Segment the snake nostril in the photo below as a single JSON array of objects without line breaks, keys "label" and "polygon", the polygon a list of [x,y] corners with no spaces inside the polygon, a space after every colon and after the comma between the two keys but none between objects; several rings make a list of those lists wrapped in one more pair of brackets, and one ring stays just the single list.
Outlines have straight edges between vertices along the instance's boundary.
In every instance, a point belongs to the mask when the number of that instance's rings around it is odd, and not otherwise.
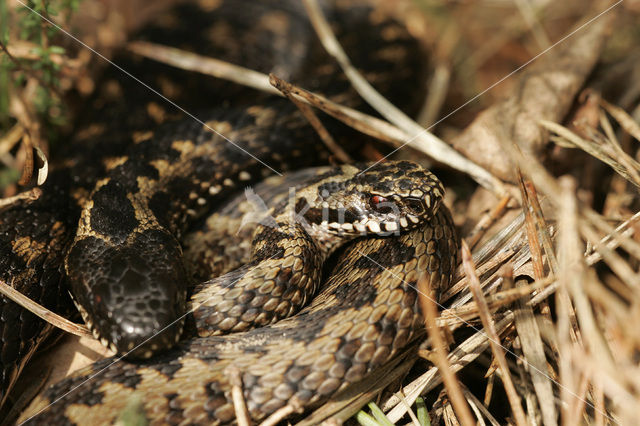
[{"label": "snake nostril", "polygon": [[418,214],[423,214],[424,210],[424,206],[422,202],[418,199],[413,198],[409,198],[405,201],[407,206],[413,213]]}]

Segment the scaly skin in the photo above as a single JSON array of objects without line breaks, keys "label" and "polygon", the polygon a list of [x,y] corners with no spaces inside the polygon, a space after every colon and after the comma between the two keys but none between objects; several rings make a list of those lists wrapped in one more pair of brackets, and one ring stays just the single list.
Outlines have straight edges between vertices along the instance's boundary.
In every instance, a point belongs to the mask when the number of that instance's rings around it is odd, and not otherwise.
[{"label": "scaly skin", "polygon": [[418,276],[425,274],[436,295],[442,293],[449,284],[456,263],[457,241],[448,211],[442,206],[433,218],[420,227],[397,238],[370,238],[358,241],[341,254],[324,290],[299,314],[272,325],[232,335],[198,338],[182,343],[175,349],[144,364],[137,364],[111,359],[103,360],[51,387],[36,399],[20,419],[28,424],[111,424],[136,394],[141,397],[140,413],[153,424],[231,424],[235,418],[226,368],[233,366],[240,370],[247,407],[253,420],[260,421],[295,397],[304,408],[312,408],[361,379],[403,349],[423,326],[418,307],[416,288]]}]

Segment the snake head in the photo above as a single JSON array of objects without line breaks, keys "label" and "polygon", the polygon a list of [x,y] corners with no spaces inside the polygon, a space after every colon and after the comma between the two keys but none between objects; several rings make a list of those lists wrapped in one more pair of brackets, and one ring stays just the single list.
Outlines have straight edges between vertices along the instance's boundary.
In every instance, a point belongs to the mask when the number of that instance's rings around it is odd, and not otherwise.
[{"label": "snake head", "polygon": [[312,225],[323,226],[330,232],[346,235],[355,235],[372,234],[387,235],[411,229],[433,217],[437,212],[442,200],[444,189],[440,181],[430,172],[414,162],[408,161],[392,161],[371,165],[366,164],[342,165],[338,173],[304,190],[302,195],[307,203],[299,203],[296,208],[297,213],[304,207],[304,219]]},{"label": "snake head", "polygon": [[182,253],[178,244],[172,236],[159,230],[147,230],[136,235],[130,242],[115,245],[95,236],[86,237],[75,242],[67,257],[67,271],[75,301],[86,323],[96,338],[116,352],[131,358],[148,358],[158,351],[172,347],[180,337],[184,322],[187,276],[181,261]]}]

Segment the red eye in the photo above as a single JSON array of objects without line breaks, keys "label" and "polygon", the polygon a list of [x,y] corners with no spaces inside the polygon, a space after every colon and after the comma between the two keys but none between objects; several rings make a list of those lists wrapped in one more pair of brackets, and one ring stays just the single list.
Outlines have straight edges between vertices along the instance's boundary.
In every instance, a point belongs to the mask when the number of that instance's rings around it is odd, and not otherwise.
[{"label": "red eye", "polygon": [[376,195],[372,195],[370,199],[370,203],[372,208],[378,213],[385,214],[392,213],[393,209],[388,199],[384,197]]},{"label": "red eye", "polygon": [[378,204],[387,202],[387,199],[384,197],[376,195],[373,195],[371,198],[371,202],[374,206]]}]

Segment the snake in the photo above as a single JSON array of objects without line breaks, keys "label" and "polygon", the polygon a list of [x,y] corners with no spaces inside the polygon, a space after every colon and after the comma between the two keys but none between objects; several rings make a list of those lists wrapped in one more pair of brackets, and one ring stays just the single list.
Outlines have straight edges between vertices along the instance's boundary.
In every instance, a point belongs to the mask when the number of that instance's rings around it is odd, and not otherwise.
[{"label": "snake", "polygon": [[[144,105],[138,109],[111,93],[95,99],[101,110],[52,172],[39,200],[18,203],[0,211],[1,248],[9,261],[2,278],[46,306],[71,316],[71,305],[65,289],[70,285],[76,306],[97,337],[126,357],[149,359],[128,365],[135,369],[147,364],[170,369],[208,358],[199,352],[209,345],[214,354],[221,345],[238,345],[235,355],[252,352],[243,340],[222,340],[217,334],[233,331],[232,336],[287,327],[287,317],[300,309],[319,287],[319,264],[339,245],[334,238],[322,237],[319,229],[330,230],[348,241],[358,233],[415,229],[401,238],[376,240],[382,253],[381,264],[395,266],[398,258],[411,263],[410,247],[429,247],[429,253],[420,253],[421,266],[430,265],[433,285],[446,285],[454,257],[452,224],[444,207],[438,207],[442,189],[433,175],[412,165],[386,165],[350,174],[344,165],[313,184],[334,190],[347,175],[348,187],[359,187],[358,209],[342,211],[354,221],[350,229],[330,227],[338,221],[318,221],[318,209],[308,206],[319,201],[327,212],[329,200],[300,198],[316,222],[303,232],[289,224],[277,223],[284,233],[263,226],[253,239],[256,243],[249,266],[240,267],[195,289],[195,298],[187,305],[189,275],[182,260],[181,238],[206,211],[221,204],[244,186],[256,182],[277,169],[282,171],[327,162],[327,152],[297,110],[286,100],[252,94],[224,85],[216,85],[169,71],[158,73],[157,67],[147,74],[171,94],[182,84],[188,87],[178,97],[191,109],[206,107],[199,120],[178,120],[130,83],[117,84],[115,93],[127,93]],[[202,51],[264,71],[277,71],[291,80],[353,107],[360,105],[352,89],[335,72],[335,67],[313,42],[302,7],[296,2],[248,2],[244,4],[201,1],[195,9],[189,5],[165,19],[171,30],[153,28],[147,33],[151,39],[179,40],[201,36],[196,43]],[[366,2],[352,1],[323,5],[334,17],[346,46],[356,34],[353,61],[373,65],[365,75],[399,104],[409,105],[414,89],[402,84],[402,76],[411,75],[414,58],[404,48],[415,43],[402,27]],[[2,335],[3,399],[28,360],[52,329],[3,298],[5,329],[19,323],[19,335]],[[391,197],[399,205],[394,180],[372,179],[363,187],[360,176],[370,176],[383,169],[410,189],[406,173],[416,173],[422,181],[403,207],[415,213],[383,222],[372,219],[371,205]],[[300,388],[300,400],[315,403],[361,377],[386,357],[371,355],[377,362],[357,367],[361,374],[345,375],[338,386],[326,386],[317,395]],[[313,304],[289,319],[295,323],[301,315],[320,315],[316,325],[334,324],[345,308],[326,306],[333,314],[315,314],[323,309]],[[287,261],[303,269],[300,279],[298,289],[280,290],[281,272]],[[200,336],[172,348],[181,336],[186,308],[192,309]],[[294,260],[268,258],[282,256],[293,239],[305,243],[295,249],[317,252]],[[217,394],[216,401],[228,397],[228,385],[220,374],[206,375]],[[208,422],[228,422],[228,400],[222,411],[206,408]],[[250,403],[255,418],[261,418],[274,408],[259,398]],[[306,331],[291,341],[310,349],[323,340],[311,340],[315,331]],[[268,299],[251,286],[274,287],[285,299]],[[69,414],[49,410],[38,418],[67,422]],[[345,136],[346,144],[357,138],[340,126],[328,121],[327,128]],[[357,43],[366,28],[377,56]],[[97,399],[86,405],[92,410],[119,411]],[[255,272],[269,269],[276,280],[255,280]],[[35,401],[33,407],[59,399],[51,392]],[[174,24],[182,13],[190,18],[187,31]],[[398,350],[408,341],[408,337],[391,347],[378,346],[381,352]],[[370,264],[363,280],[376,283],[376,273]],[[358,278],[351,272],[337,273],[342,283]],[[210,288],[218,289],[214,298],[196,296]],[[338,265],[348,264],[355,254],[341,256]],[[249,287],[254,306],[239,289]],[[406,303],[415,313],[415,295]],[[257,389],[250,380],[244,382],[247,390]],[[264,257],[259,247],[275,250]],[[415,212],[431,212],[418,220]],[[369,246],[355,244],[366,254]],[[379,192],[374,183],[387,183]],[[228,288],[229,280],[243,284]],[[414,275],[404,281],[415,285]],[[303,386],[292,382],[291,389]]]},{"label": "snake", "polygon": [[[387,362],[424,330],[418,307],[417,280],[425,275],[431,289],[438,295],[448,287],[456,263],[457,241],[451,216],[446,207],[434,203],[429,210],[423,202],[423,214],[417,222],[395,236],[363,235],[340,253],[319,294],[297,314],[268,325],[223,336],[215,335],[207,322],[208,314],[195,321],[200,337],[179,343],[177,347],[142,363],[125,362],[116,357],[100,361],[51,387],[36,399],[20,419],[28,424],[56,424],[60,420],[73,424],[86,424],[89,419],[95,419],[96,424],[112,424],[137,394],[142,396],[141,414],[152,424],[231,424],[235,418],[227,369],[231,366],[241,370],[248,412],[253,420],[260,421],[291,401],[307,408],[314,407],[358,381]],[[217,220],[218,226],[210,231],[215,239],[226,233],[239,241],[245,236],[233,233],[247,203],[244,193],[209,220],[212,226]],[[308,185],[310,181],[300,178],[312,174],[312,180],[323,179],[302,189],[317,191],[324,181],[338,182],[337,174],[351,175],[346,169],[358,168],[352,165],[339,168],[304,170],[285,177],[299,185]],[[274,206],[269,212],[290,204],[287,185],[282,185],[283,178],[277,178],[256,186],[255,193]],[[421,167],[407,162],[390,162],[368,171],[370,179],[377,177],[390,184],[393,172],[411,167],[416,173]],[[260,240],[264,226],[257,221],[242,234],[253,234],[254,240],[240,257],[250,265],[256,239]],[[212,293],[220,295],[218,285],[228,282],[229,272],[196,287],[212,287]],[[416,182],[433,182],[436,193],[440,191],[434,177],[422,169],[426,177],[416,178]],[[243,299],[240,295],[233,306],[242,305]],[[78,391],[86,382],[90,383],[89,389]],[[274,287],[263,279],[260,286]],[[422,196],[433,196],[432,186],[429,191]],[[373,187],[366,186],[368,199]],[[220,216],[228,221],[220,226]],[[414,187],[405,194],[416,193]],[[283,241],[292,242],[288,235]]]}]

